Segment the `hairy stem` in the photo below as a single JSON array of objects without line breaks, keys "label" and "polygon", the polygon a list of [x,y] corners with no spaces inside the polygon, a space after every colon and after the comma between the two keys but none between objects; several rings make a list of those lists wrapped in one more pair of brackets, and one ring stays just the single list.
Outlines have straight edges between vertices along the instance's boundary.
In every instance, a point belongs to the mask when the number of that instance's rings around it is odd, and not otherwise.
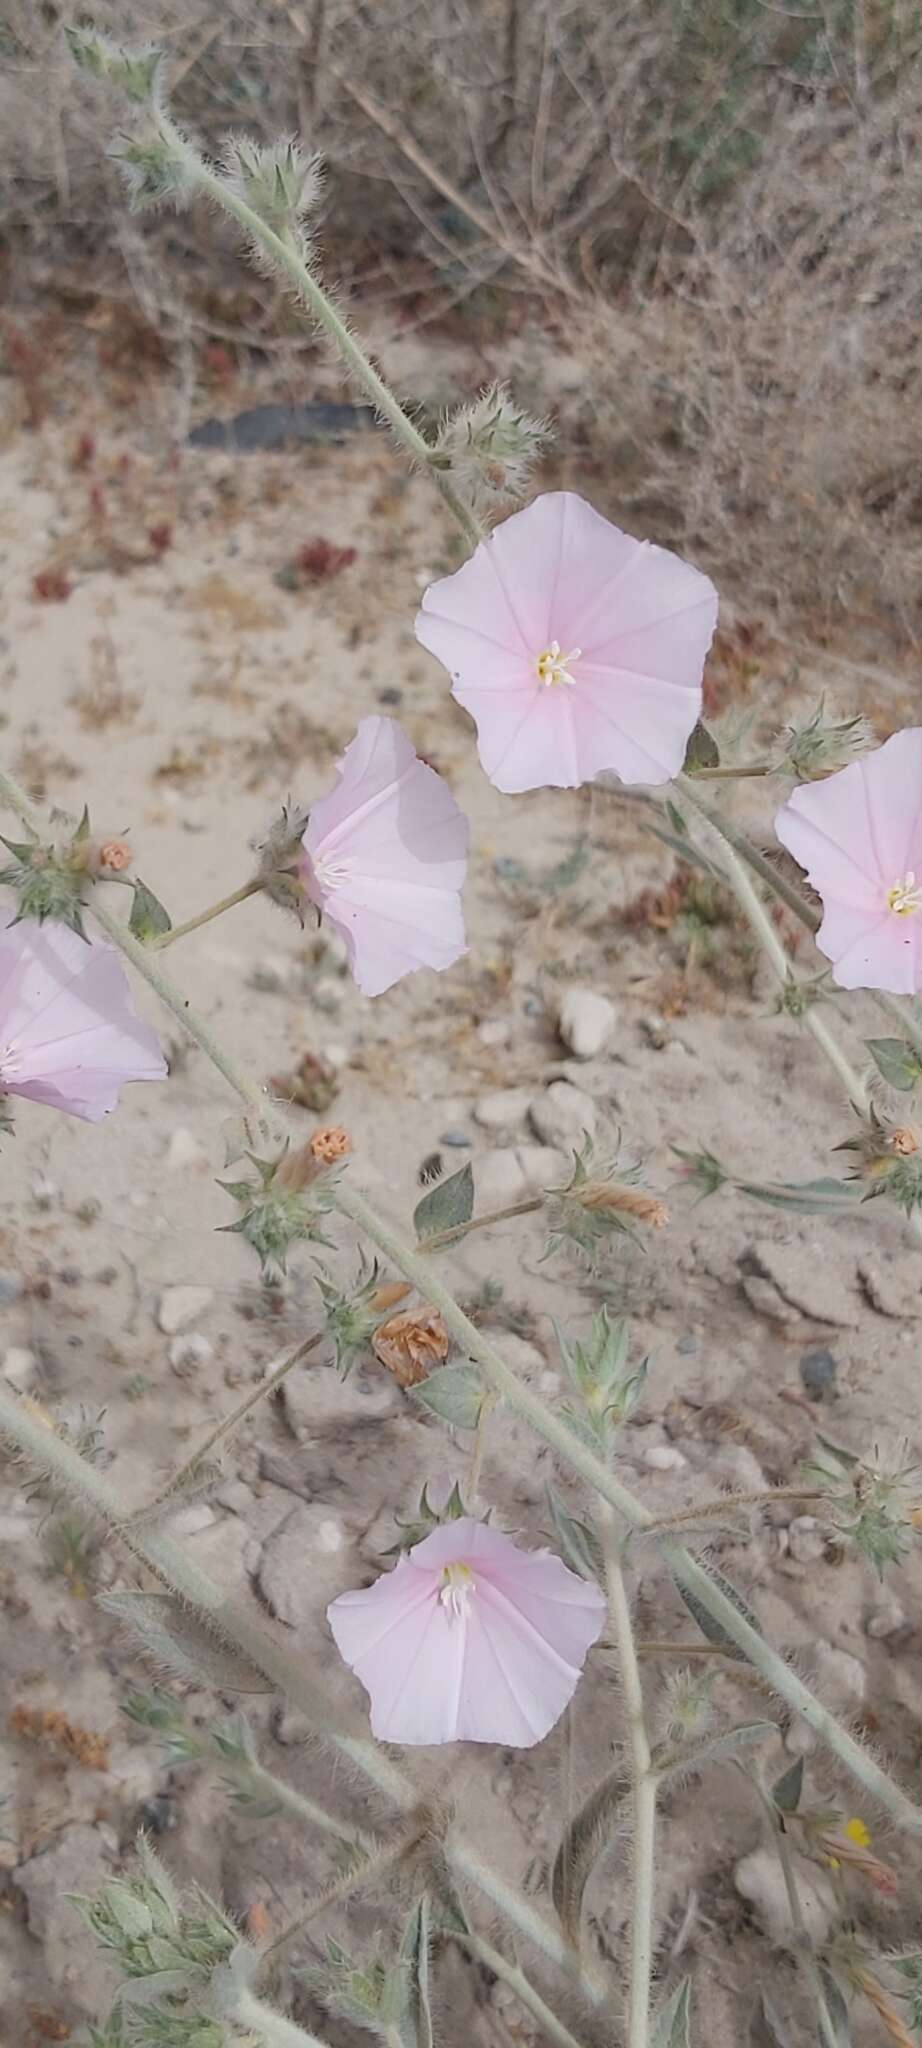
[{"label": "hairy stem", "polygon": [[598,1518],[602,1538],[606,1592],[618,1659],[618,1673],[628,1720],[632,1767],[632,1788],[634,1823],[631,1957],[629,1991],[628,2048],[648,2048],[653,1946],[653,1917],[655,1862],[656,1781],[646,1723],[643,1694],[617,1528],[612,1508],[606,1503],[600,1508]]},{"label": "hairy stem", "polygon": [[[700,841],[719,867],[745,914],[782,987],[786,989],[797,986],[785,948],[745,868],[721,828],[699,802],[687,777],[680,775],[674,784],[693,806],[696,814],[696,828]],[[811,1005],[802,1012],[801,1021],[820,1047],[836,1074],[856,1112],[864,1121],[869,1117],[870,1100],[864,1082],[847,1060],[829,1027]]]},{"label": "hairy stem", "polygon": [[544,1207],[545,1197],[543,1193],[470,1218],[467,1222],[431,1234],[419,1241],[416,1248],[419,1252],[428,1253],[443,1249],[459,1241],[474,1231],[492,1226],[507,1220],[538,1211]]},{"label": "hairy stem", "polygon": [[794,1486],[771,1488],[744,1494],[729,1494],[670,1515],[656,1516],[648,1525],[647,1533],[653,1534],[720,1517],[723,1513],[743,1510],[780,1501],[813,1501],[830,1498],[822,1489]]},{"label": "hairy stem", "polygon": [[[357,1191],[344,1181],[338,1187],[334,1203],[442,1313],[446,1324],[467,1357],[479,1364],[490,1386],[516,1412],[635,1529],[648,1529],[654,1517],[542,1398],[520,1382],[487,1336],[473,1324],[427,1263],[405,1243]],[[663,1553],[675,1577],[694,1594],[772,1687],[808,1724],[902,1826],[922,1832],[922,1813],[816,1698],[783,1659],[750,1624],[697,1560],[678,1543],[663,1542]]]},{"label": "hairy stem", "polygon": [[260,1971],[261,1976],[285,1945],[332,1905],[350,1896],[397,1863],[419,1840],[424,1829],[417,1827],[401,1834],[394,1842],[378,1845],[365,1859],[325,1886],[293,1921],[287,1925],[261,1954]]},{"label": "hairy stem", "polygon": [[493,1392],[487,1392],[482,1399],[477,1421],[467,1483],[467,1489],[469,1505],[473,1506],[478,1496],[486,1439],[486,1434],[490,1416],[497,1403],[497,1397]]},{"label": "hairy stem", "polygon": [[485,532],[470,508],[463,503],[446,474],[433,465],[434,450],[395,397],[313,273],[293,236],[278,233],[212,169],[164,115],[160,125],[181,161],[189,183],[238,223],[248,241],[269,258],[273,267],[287,278],[305,309],[329,339],[340,358],[397,441],[417,464],[429,471],[445,503],[469,542],[476,546]]},{"label": "hairy stem", "polygon": [[361,1846],[368,1855],[372,1853],[376,1845],[357,1828],[321,1807],[258,1762],[250,1761],[240,1771],[240,1780],[306,1824],[345,1843]]},{"label": "hairy stem", "polygon": [[235,1993],[226,2017],[249,2029],[254,2037],[266,2048],[329,2048],[329,2043],[267,2006],[245,1987],[240,1987]]},{"label": "hairy stem", "polygon": [[839,2037],[831,2019],[813,1946],[804,1919],[789,1838],[779,1815],[760,1786],[759,1794],[769,1822],[779,1857],[791,1917],[795,1950],[815,2000],[822,2038],[826,2048],[840,2048]]},{"label": "hairy stem", "polygon": [[520,1968],[512,1964],[491,1944],[475,1934],[452,1927],[451,1936],[462,1947],[508,1986],[537,2021],[548,2038],[558,2044],[558,2048],[582,2048],[580,2044],[554,2012],[550,2009]]},{"label": "hairy stem", "polygon": [[164,950],[180,939],[219,917],[231,908],[260,892],[263,886],[261,878],[254,878],[194,917],[149,941],[150,951]]},{"label": "hairy stem", "polygon": [[274,1393],[291,1370],[305,1359],[321,1342],[324,1332],[316,1332],[295,1349],[268,1377],[262,1381],[216,1426],[150,1502],[138,1512],[138,1519],[142,1519],[180,1492],[211,1452],[232,1433],[243,1419],[259,1404]]}]

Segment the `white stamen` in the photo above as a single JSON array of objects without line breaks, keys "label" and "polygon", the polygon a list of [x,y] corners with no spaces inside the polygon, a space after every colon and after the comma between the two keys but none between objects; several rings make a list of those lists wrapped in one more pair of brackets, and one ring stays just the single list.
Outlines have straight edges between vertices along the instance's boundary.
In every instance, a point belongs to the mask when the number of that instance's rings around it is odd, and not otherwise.
[{"label": "white stamen", "polygon": [[574,686],[575,678],[569,671],[569,665],[581,658],[582,649],[576,648],[567,653],[562,653],[559,641],[555,639],[536,658],[536,672],[540,681],[547,687],[561,685]]},{"label": "white stamen", "polygon": [[904,877],[898,878],[887,894],[887,905],[891,912],[898,916],[906,916],[922,909],[922,881],[918,881],[914,871],[909,870]]},{"label": "white stamen", "polygon": [[439,1596],[440,1604],[446,1609],[450,1618],[460,1620],[464,1618],[470,1596],[474,1588],[474,1579],[470,1568],[463,1563],[451,1563],[444,1568]]}]

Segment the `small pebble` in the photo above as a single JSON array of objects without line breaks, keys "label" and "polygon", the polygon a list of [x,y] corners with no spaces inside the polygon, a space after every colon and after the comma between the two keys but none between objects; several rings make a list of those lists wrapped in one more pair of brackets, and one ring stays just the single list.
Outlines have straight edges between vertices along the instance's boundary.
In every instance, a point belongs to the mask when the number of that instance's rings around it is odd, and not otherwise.
[{"label": "small pebble", "polygon": [[[789,1948],[791,1941],[790,1907],[781,1862],[772,1848],[760,1847],[742,1859],[734,1868],[733,1879],[737,1893],[749,1904],[768,1938],[780,1947]],[[828,1878],[821,1872],[797,1859],[797,1888],[805,1929],[812,1942],[818,1945],[827,1937],[837,1909],[836,1895]]]},{"label": "small pebble", "polygon": [[824,1558],[826,1549],[824,1536],[815,1518],[808,1515],[793,1517],[788,1528],[789,1553],[796,1562],[806,1565],[819,1562]]},{"label": "small pebble", "polygon": [[207,1153],[192,1131],[185,1127],[178,1127],[172,1133],[166,1150],[166,1167],[169,1172],[178,1172],[205,1168],[209,1164]]},{"label": "small pebble", "polygon": [[38,1361],[36,1355],[25,1347],[10,1347],[4,1352],[0,1370],[5,1378],[15,1387],[24,1388],[30,1381],[38,1368]]},{"label": "small pebble", "polygon": [[670,1043],[670,1033],[666,1021],[659,1016],[644,1017],[641,1021],[641,1029],[653,1049],[662,1050]]},{"label": "small pebble", "polygon": [[47,1211],[52,1207],[58,1196],[59,1190],[58,1185],[46,1176],[37,1176],[33,1181],[31,1189],[31,1196],[35,1207],[42,1211]]},{"label": "small pebble", "polygon": [[681,1451],[674,1447],[664,1445],[662,1446],[652,1446],[643,1452],[643,1462],[649,1469],[659,1471],[676,1471],[686,1468],[688,1461]]},{"label": "small pebble", "polygon": [[268,959],[255,963],[247,978],[247,984],[250,988],[259,992],[279,994],[284,993],[290,985],[292,974],[292,964],[286,959]]},{"label": "small pebble", "polygon": [[885,1590],[882,1600],[870,1611],[865,1621],[865,1631],[871,1639],[882,1640],[895,1634],[906,1625],[906,1616],[902,1605],[893,1593]]},{"label": "small pebble", "polygon": [[804,1352],[800,1361],[800,1375],[806,1392],[811,1399],[821,1401],[836,1388],[837,1362],[831,1351],[825,1348],[811,1348]]},{"label": "small pebble", "polygon": [[477,1026],[477,1036],[481,1043],[489,1047],[497,1047],[505,1045],[509,1040],[512,1034],[512,1020],[497,1018],[484,1020]]},{"label": "small pebble", "polygon": [[210,1307],[214,1297],[211,1288],[188,1285],[181,1285],[165,1290],[161,1295],[157,1311],[157,1325],[165,1335],[173,1336],[190,1325]]},{"label": "small pebble", "polygon": [[197,1502],[182,1509],[171,1522],[171,1536],[191,1536],[202,1532],[213,1525],[218,1519],[213,1508],[206,1502]]},{"label": "small pebble", "polygon": [[677,1340],[676,1348],[677,1353],[683,1356],[691,1356],[696,1354],[699,1347],[697,1338],[691,1334],[685,1334]]},{"label": "small pebble", "polygon": [[531,1098],[529,1089],[510,1088],[492,1091],[479,1099],[474,1108],[474,1119],[483,1128],[490,1130],[500,1130],[514,1128],[523,1122],[528,1113]]},{"label": "small pebble", "polygon": [[403,692],[400,687],[393,685],[387,685],[378,691],[377,698],[379,703],[388,707],[397,707],[403,702]]},{"label": "small pebble", "polygon": [[181,1378],[190,1376],[202,1365],[208,1362],[213,1356],[213,1348],[208,1339],[197,1333],[189,1331],[174,1336],[168,1348],[168,1361],[173,1371]]},{"label": "small pebble", "polygon": [[473,1141],[465,1132],[456,1130],[449,1130],[439,1135],[438,1143],[456,1149],[469,1149],[472,1145]]},{"label": "small pebble", "polygon": [[21,1293],[22,1283],[18,1275],[4,1271],[0,1273],[0,1307],[5,1307],[15,1302]]},{"label": "small pebble", "polygon": [[528,1112],[536,1134],[545,1144],[568,1150],[582,1145],[586,1136],[595,1136],[597,1116],[594,1100],[581,1089],[566,1081],[555,1081],[539,1095],[532,1098]]},{"label": "small pebble", "polygon": [[571,987],[565,992],[561,1001],[558,1016],[558,1027],[562,1040],[578,1060],[588,1060],[598,1055],[610,1041],[616,1023],[616,1011],[609,999],[586,987]]}]

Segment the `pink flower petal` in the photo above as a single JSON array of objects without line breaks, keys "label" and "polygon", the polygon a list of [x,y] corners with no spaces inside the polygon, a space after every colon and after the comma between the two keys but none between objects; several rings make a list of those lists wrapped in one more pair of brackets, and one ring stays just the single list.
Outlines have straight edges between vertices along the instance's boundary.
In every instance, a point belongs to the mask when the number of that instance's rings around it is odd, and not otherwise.
[{"label": "pink flower petal", "polygon": [[85,940],[65,925],[26,921],[0,929],[0,1092],[23,1096],[90,1121],[99,1121],[117,1106],[120,1086],[130,1081],[160,1080],[166,1077],[166,1065],[154,1034],[135,1015],[125,974],[116,951],[100,939]]},{"label": "pink flower petal", "polygon": [[332,793],[313,804],[305,833],[302,878],[309,896],[345,940],[354,977],[365,995],[379,994],[417,967],[447,968],[466,951],[460,893],[466,870],[468,826],[444,780],[417,757],[410,741],[395,722],[379,716],[364,719],[339,764],[339,779]]},{"label": "pink flower petal", "polygon": [[[897,732],[884,745],[826,779],[796,788],[775,819],[778,838],[801,864],[823,901],[824,917],[816,939],[820,949],[833,963],[834,979],[845,988],[877,988],[896,993],[917,993],[922,985],[922,727]],[[910,905],[900,913],[890,905],[891,892],[906,887],[910,890]],[[914,878],[920,885],[918,904],[912,901]]]},{"label": "pink flower petal", "polygon": [[469,1740],[529,1747],[548,1733],[573,1695],[589,1647],[600,1634],[606,1606],[600,1590],[569,1571],[560,1559],[547,1552],[526,1553],[490,1526],[466,1517],[439,1527],[366,1591],[344,1594],[332,1603],[327,1614],[338,1649],[370,1694],[372,1732],[380,1739],[413,1745]]},{"label": "pink flower petal", "polygon": [[[700,713],[702,665],[716,624],[717,595],[709,579],[668,551],[625,535],[573,493],[549,493],[498,526],[459,571],[427,589],[416,623],[417,637],[451,672],[453,694],[475,717],[481,763],[497,787],[509,793],[541,786],[575,786],[609,770],[630,783],[661,784],[681,768],[689,735]],[[547,682],[538,671],[539,656],[558,648],[564,675]]]}]

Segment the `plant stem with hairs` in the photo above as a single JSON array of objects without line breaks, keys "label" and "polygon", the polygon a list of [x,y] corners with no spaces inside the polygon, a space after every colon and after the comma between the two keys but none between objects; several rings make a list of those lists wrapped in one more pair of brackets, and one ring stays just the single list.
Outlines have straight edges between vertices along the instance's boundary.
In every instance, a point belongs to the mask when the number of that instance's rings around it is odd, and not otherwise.
[{"label": "plant stem with hairs", "polygon": [[298,2024],[267,2006],[246,1987],[238,1987],[223,2016],[248,2030],[251,2039],[262,2044],[262,2048],[329,2048],[329,2044],[320,2037],[304,2029]]},{"label": "plant stem with hairs", "polygon": [[254,878],[197,915],[177,926],[173,927],[149,941],[150,951],[160,951],[170,947],[173,943],[216,919],[227,911],[261,891],[263,883],[261,878]]},{"label": "plant stem with hairs", "polygon": [[655,1866],[655,1831],[657,1784],[646,1723],[643,1694],[623,1566],[619,1535],[611,1507],[604,1502],[597,1515],[602,1541],[606,1591],[618,1662],[618,1673],[628,1721],[632,1766],[633,1842],[632,1926],[629,1989],[628,2048],[648,2048],[653,1946],[653,1914]]},{"label": "plant stem with hairs", "polygon": [[[686,776],[678,776],[675,786],[694,808],[696,829],[700,842],[722,872],[745,914],[782,987],[788,989],[796,985],[787,953],[757,892],[734,848],[700,803]],[[867,1121],[870,1105],[869,1096],[862,1078],[850,1065],[824,1019],[818,1016],[814,1007],[808,1006],[803,1011],[801,1020],[827,1057],[858,1116]]]},{"label": "plant stem with hairs", "polygon": [[792,1924],[795,1952],[809,1984],[815,2002],[824,2048],[841,2048],[840,2039],[830,2016],[819,1969],[810,1937],[805,1924],[789,1840],[780,1817],[760,1785],[759,1794],[770,1825],[780,1861]]},{"label": "plant stem with hairs", "polygon": [[332,1881],[315,1896],[295,1919],[286,1926],[260,1954],[260,1976],[264,1975],[267,1966],[273,1962],[283,1947],[309,1924],[331,1906],[347,1898],[400,1861],[421,1838],[424,1827],[417,1827],[401,1834],[392,1842],[377,1845],[365,1859]]},{"label": "plant stem with hairs", "polygon": [[216,1426],[148,1504],[139,1510],[135,1519],[140,1521],[180,1492],[211,1452],[224,1441],[253,1409],[276,1391],[291,1370],[309,1356],[322,1341],[322,1330],[305,1339],[267,1378],[263,1380]]},{"label": "plant stem with hairs", "polygon": [[467,1222],[433,1233],[418,1242],[417,1250],[424,1254],[441,1250],[460,1241],[474,1231],[521,1216],[539,1211],[545,1206],[546,1195],[542,1193],[471,1218]]},{"label": "plant stem with hairs", "polygon": [[580,2044],[565,2025],[547,2005],[520,1968],[508,1961],[492,1944],[473,1933],[453,1927],[446,1930],[455,1941],[511,1990],[537,2021],[548,2039],[558,2044],[558,2048],[582,2048]]}]

